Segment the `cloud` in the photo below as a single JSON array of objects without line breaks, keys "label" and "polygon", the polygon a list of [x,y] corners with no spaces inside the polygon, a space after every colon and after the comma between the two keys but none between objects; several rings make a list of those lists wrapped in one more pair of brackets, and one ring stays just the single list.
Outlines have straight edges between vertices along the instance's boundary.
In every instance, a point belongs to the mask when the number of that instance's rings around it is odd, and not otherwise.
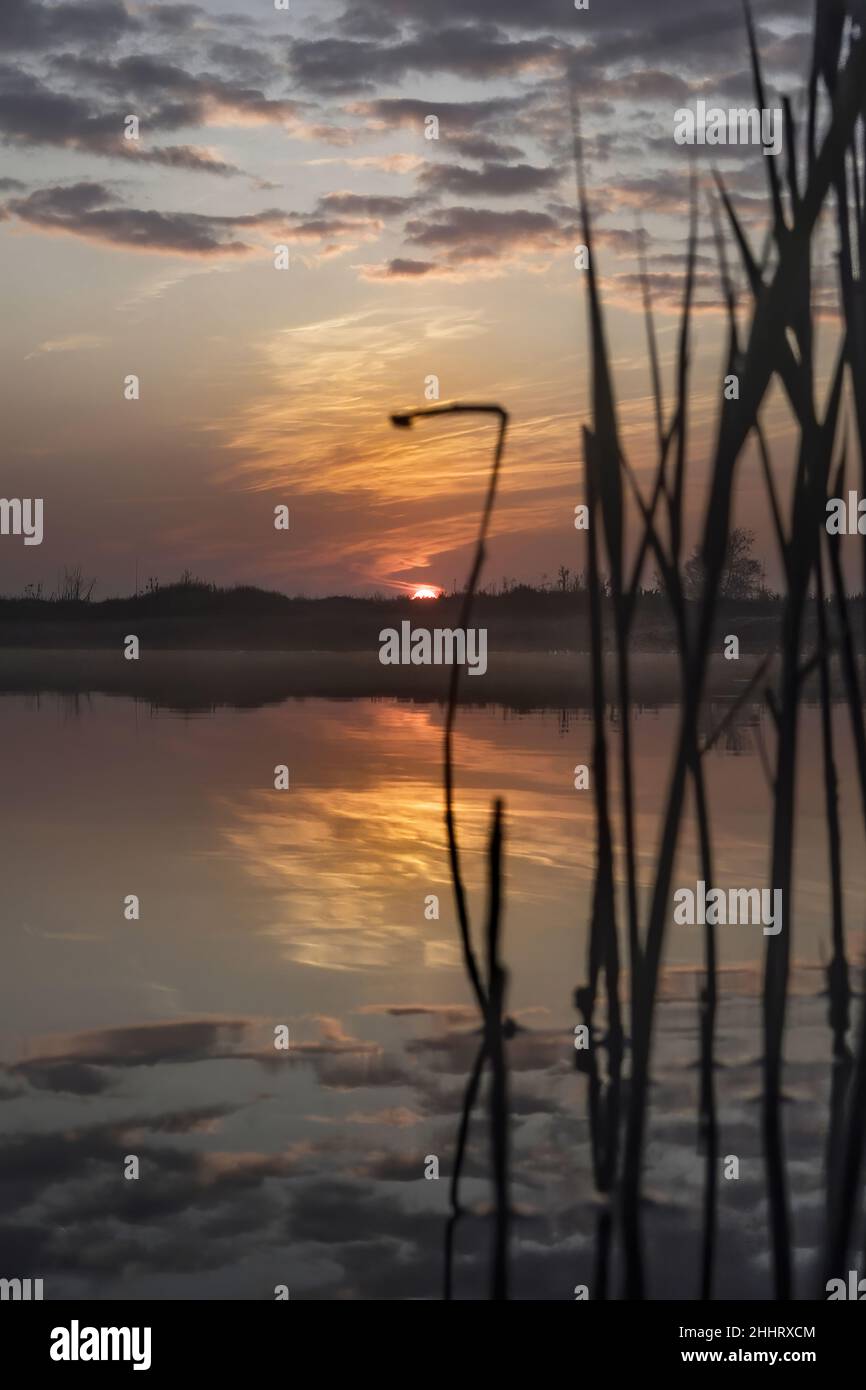
[{"label": "cloud", "polygon": [[42,232],[63,232],[107,245],[148,252],[180,254],[184,256],[238,256],[253,249],[233,234],[243,229],[284,228],[287,216],[276,208],[234,217],[223,217],[201,213],[158,213],[147,208],[125,206],[103,183],[73,183],[40,190],[6,203],[7,212]]},{"label": "cloud", "polygon": [[[196,75],[161,58],[138,55],[113,62],[73,53],[63,53],[50,60],[51,84],[43,76],[9,65],[0,67],[0,134],[10,145],[47,145],[114,158],[227,175],[244,172],[210,150],[191,145],[169,146],[150,145],[155,133],[194,127],[272,125],[291,129],[298,138],[340,138],[341,132],[308,130],[302,123],[303,104],[284,98],[270,98],[260,89],[211,74]],[[140,139],[124,138],[124,118],[128,113],[139,117]]]},{"label": "cloud", "polygon": [[564,245],[563,230],[560,224],[550,213],[523,209],[504,211],[454,206],[433,214],[427,219],[411,219],[406,225],[406,237],[409,242],[422,247],[441,249],[448,264],[452,266],[498,259],[504,255],[530,251],[561,251]]},{"label": "cloud", "polygon": [[[648,270],[647,281],[654,309],[661,312],[681,313],[685,289],[685,274],[680,260],[680,268],[674,271]],[[635,272],[622,272],[611,276],[603,276],[601,284],[609,303],[633,309],[642,290],[641,276]],[[727,305],[721,293],[718,272],[697,270],[693,280],[693,311],[723,311]]]},{"label": "cloud", "polygon": [[325,195],[318,201],[316,211],[325,215],[334,214],[363,219],[377,219],[401,216],[417,205],[420,200],[411,196],[364,195],[347,192],[333,192]]},{"label": "cloud", "polygon": [[562,170],[550,167],[538,167],[523,163],[511,164],[498,161],[486,162],[479,170],[442,163],[428,165],[419,177],[419,185],[431,193],[444,193],[460,197],[525,195],[550,189],[562,179]]},{"label": "cloud", "polygon": [[[527,93],[517,97],[502,97],[460,102],[448,102],[399,97],[349,103],[345,108],[348,114],[364,118],[370,131],[407,128],[423,136],[427,117],[435,114],[439,123],[436,146],[444,147],[467,159],[502,163],[523,158],[523,149],[512,142],[514,135],[537,102],[536,94]],[[431,153],[435,145],[425,139],[424,148]],[[536,132],[527,128],[520,132],[528,136]]]},{"label": "cloud", "polygon": [[[224,175],[241,174],[241,170],[223,160],[212,151],[191,145],[149,146],[145,140],[124,139],[122,119],[117,111],[99,112],[87,99],[53,91],[31,74],[5,67],[0,69],[0,133],[8,144],[22,146],[47,145],[113,158]],[[144,119],[146,129],[172,128],[197,122],[199,114],[194,107],[176,104],[152,111]]]},{"label": "cloud", "polygon": [[9,200],[5,208],[16,216],[44,230],[64,231],[98,241],[147,252],[199,255],[245,254],[257,248],[233,236],[233,232],[259,230],[283,242],[317,243],[320,258],[355,247],[359,242],[376,238],[383,229],[382,215],[398,216],[417,205],[418,199],[410,197],[365,196],[348,193],[325,194],[310,213],[271,208],[255,213],[232,216],[181,212],[163,213],[117,205],[120,199],[103,184],[79,184],[40,190],[26,198]]},{"label": "cloud", "polygon": [[554,70],[562,67],[562,42],[551,38],[516,39],[492,23],[426,27],[407,37],[383,41],[329,37],[295,41],[290,47],[290,68],[293,80],[302,87],[323,94],[342,94],[375,89],[376,84],[398,82],[413,73],[447,72],[463,78],[478,79],[515,75],[532,70]]},{"label": "cloud", "polygon": [[220,41],[209,44],[208,57],[216,64],[244,82],[254,82],[261,86],[280,77],[282,72],[282,66],[270,53],[237,43]]},{"label": "cloud", "polygon": [[436,114],[439,124],[438,143],[454,149],[465,158],[499,161],[522,157],[522,150],[516,145],[502,141],[503,134],[513,134],[517,120],[537,100],[531,92],[515,97],[499,97],[458,102],[430,101],[404,97],[383,98],[349,103],[346,108],[348,113],[365,119],[372,130],[408,128],[423,135],[426,117]]},{"label": "cloud", "polygon": [[199,147],[186,145],[177,146],[161,146],[148,149],[135,150],[132,154],[127,148],[127,156],[149,163],[196,172],[205,172],[225,177],[239,175],[245,172],[236,166],[224,161],[213,151]]},{"label": "cloud", "polygon": [[[560,0],[534,0],[530,5],[524,0],[438,0],[437,13],[445,23],[454,20],[495,21],[504,28],[519,30],[559,29],[581,42],[592,42],[600,33],[594,10],[576,11],[571,3],[563,5]],[[661,0],[657,5],[652,33],[646,30],[646,9],[643,0],[617,0],[616,7],[604,9],[601,32],[607,40],[622,32],[632,32],[639,26],[643,37],[651,41],[657,28],[663,28],[674,36],[679,29],[705,16],[708,23],[714,25],[726,20],[729,33],[731,26],[731,9],[725,0],[705,0],[697,9],[691,0]],[[427,0],[376,0],[375,5],[348,6],[339,22],[341,28],[351,22],[361,29],[366,15],[375,16],[378,25],[408,23],[423,24],[429,22],[430,10]],[[756,0],[754,7],[759,17],[809,17],[812,0]]]},{"label": "cloud", "polygon": [[[516,28],[560,28],[579,33],[589,16],[576,13],[571,2],[566,8],[557,0],[535,0],[529,5],[523,0],[441,0],[437,5],[437,14],[444,20],[473,19],[483,21],[495,18],[501,25]],[[393,26],[402,21],[429,22],[430,9],[424,0],[375,0],[375,4],[362,4],[356,13],[354,6],[348,7],[339,21],[340,27],[352,21],[362,33],[364,23],[375,19],[382,28],[389,20]]]},{"label": "cloud", "polygon": [[91,81],[108,90],[132,99],[154,99],[169,100],[176,104],[137,111],[144,125],[158,123],[161,129],[190,124],[268,124],[285,125],[295,120],[305,108],[303,103],[283,98],[268,98],[262,90],[227,81],[213,74],[195,74],[162,58],[138,55],[113,62],[64,53],[53,61],[53,69],[62,76]]},{"label": "cloud", "polygon": [[66,0],[61,4],[46,5],[33,0],[4,0],[0,10],[0,48],[8,50],[42,50],[61,43],[80,42],[102,48],[110,46],[122,37],[138,33],[142,27],[142,21],[134,16],[120,0],[90,0],[86,3],[76,3],[72,0]]},{"label": "cloud", "polygon": [[[9,199],[0,209],[0,218],[12,216],[41,231],[69,234],[116,247],[151,253],[203,256],[244,255],[255,248],[238,234],[247,231],[265,233],[281,242],[319,243],[318,256],[327,257],[376,237],[383,230],[385,218],[402,217],[423,200],[417,196],[366,195],[340,191],[323,195],[310,213],[271,208],[254,213],[231,215],[177,211],[166,213],[127,205],[111,187],[97,182],[80,182],[69,185],[56,185],[34,191],[26,196]],[[165,152],[167,162],[182,162],[181,151],[187,147],[175,147]]]},{"label": "cloud", "polygon": [[381,264],[360,266],[359,271],[362,279],[371,281],[384,280],[418,280],[437,273],[438,268],[434,262],[416,260],[398,257]]},{"label": "cloud", "polygon": [[664,101],[676,103],[687,99],[693,89],[692,84],[678,74],[647,68],[604,77],[593,87],[592,97],[594,101],[601,97],[634,101]]},{"label": "cloud", "polygon": [[25,360],[29,360],[39,355],[62,352],[70,352],[84,350],[103,346],[108,340],[98,335],[89,333],[79,333],[44,341],[26,355]]},{"label": "cloud", "polygon": [[348,167],[364,169],[368,168],[381,172],[392,174],[401,174],[412,173],[425,166],[426,161],[421,155],[406,153],[397,153],[388,155],[346,156],[335,156],[313,159],[305,161],[308,167],[316,167],[337,164]]},{"label": "cloud", "polygon": [[95,148],[122,137],[122,121],[115,111],[109,115],[95,114],[90,104],[80,97],[54,92],[38,78],[27,72],[4,64],[0,69],[0,128],[6,140],[28,144],[53,144],[65,147]]},{"label": "cloud", "polygon": [[173,37],[209,25],[210,17],[201,6],[194,4],[168,4],[160,3],[147,5],[144,10],[148,23],[158,30],[164,31]]},{"label": "cloud", "polygon": [[34,1090],[82,1095],[96,1095],[106,1090],[111,1084],[111,1079],[95,1067],[75,1061],[44,1059],[37,1059],[31,1062],[19,1063],[14,1069]]}]

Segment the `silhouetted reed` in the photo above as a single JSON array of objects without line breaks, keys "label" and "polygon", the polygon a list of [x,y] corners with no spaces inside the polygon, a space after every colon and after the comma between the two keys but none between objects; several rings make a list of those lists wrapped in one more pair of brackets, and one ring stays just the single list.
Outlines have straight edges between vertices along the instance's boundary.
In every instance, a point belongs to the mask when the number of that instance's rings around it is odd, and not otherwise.
[{"label": "silhouetted reed", "polygon": [[[623,728],[628,722],[627,641],[632,588],[623,586],[624,479],[643,527],[637,550],[639,567],[651,551],[668,593],[680,647],[682,682],[680,714],[645,932],[640,938],[632,921],[634,848],[627,810],[631,793],[627,747],[622,746],[632,999],[631,1073],[620,1184],[626,1297],[643,1297],[646,1289],[641,1233],[641,1184],[654,1016],[687,783],[693,786],[703,878],[712,882],[711,829],[701,758],[716,736],[699,746],[699,711],[714,636],[738,464],[750,436],[756,440],[785,579],[780,674],[766,700],[775,728],[770,879],[785,905],[784,931],[767,939],[763,996],[763,1133],[775,1292],[781,1300],[793,1295],[792,1240],[781,1117],[783,1049],[793,926],[793,860],[800,704],[806,675],[817,666],[821,683],[825,795],[829,828],[832,932],[831,1019],[836,1057],[844,1058],[847,1023],[847,979],[840,892],[841,857],[829,708],[829,642],[821,589],[817,652],[804,662],[802,652],[808,594],[822,580],[820,544],[830,463],[840,420],[846,371],[850,374],[861,443],[866,419],[866,322],[860,273],[866,241],[856,130],[863,127],[866,45],[855,24],[844,31],[818,6],[806,133],[800,131],[789,101],[784,104],[787,157],[784,181],[773,158],[764,158],[772,216],[771,239],[760,258],[755,255],[720,176],[714,178],[753,300],[748,330],[741,336],[718,216],[711,206],[728,329],[724,375],[738,377],[740,395],[720,405],[700,551],[704,581],[694,621],[688,621],[683,596],[682,540],[689,397],[689,346],[697,233],[694,168],[673,410],[666,422],[643,245],[639,249],[658,450],[656,477],[648,500],[643,497],[621,448],[579,136],[574,133],[580,215],[590,262],[586,279],[592,369],[591,424],[583,429],[586,494],[590,509],[589,572],[598,571],[598,519],[612,577]],[[840,245],[840,290],[846,330],[821,415],[816,404],[810,243],[829,194],[835,196]],[[831,1149],[840,1151],[841,1179],[829,1237],[827,1268],[838,1269],[849,1235],[861,1169],[866,1091],[866,1032],[861,1024],[860,1042],[845,1103],[846,1077],[837,1070],[837,1130]],[[714,1263],[717,1126],[713,1088],[714,1025],[717,1002],[714,936],[708,927],[705,938],[705,984],[701,995],[699,1127],[707,1156],[700,1294],[711,1296]],[[590,982],[577,999],[587,1017],[602,960],[615,960],[616,916],[606,784],[606,734],[596,729],[596,883],[590,931]],[[783,506],[758,412],[775,377],[782,385],[800,435],[788,502]],[[837,546],[831,546],[845,680],[866,817],[866,745],[858,680]],[[767,105],[754,27],[747,7],[746,30],[757,107]],[[830,107],[825,132],[818,142],[818,107],[821,81]],[[594,1068],[590,1064],[590,1117],[596,1126],[601,1119]],[[593,675],[599,682],[595,718],[604,702],[603,674],[593,651]]]},{"label": "silhouetted reed", "polygon": [[[455,662],[451,670],[445,721],[443,758],[445,817],[452,880],[465,967],[481,1016],[483,1037],[465,1092],[450,1190],[451,1213],[445,1232],[445,1300],[453,1298],[454,1246],[458,1222],[463,1213],[459,1193],[472,1113],[476,1103],[485,1063],[490,1062],[491,1076],[489,1110],[491,1156],[495,1199],[491,1299],[508,1299],[508,1249],[510,1218],[508,1178],[508,1110],[507,1071],[504,1042],[512,1029],[503,1016],[507,976],[500,957],[502,886],[503,801],[494,800],[488,852],[488,907],[485,936],[486,982],[482,977],[473,943],[454,812],[453,732],[458,706],[461,665]],[[392,414],[393,425],[408,428],[416,418],[434,415],[489,413],[498,418],[499,426],[472,567],[462,601],[458,626],[465,631],[470,626],[473,603],[485,558],[487,540],[507,434],[508,414],[500,406],[455,403]]]}]

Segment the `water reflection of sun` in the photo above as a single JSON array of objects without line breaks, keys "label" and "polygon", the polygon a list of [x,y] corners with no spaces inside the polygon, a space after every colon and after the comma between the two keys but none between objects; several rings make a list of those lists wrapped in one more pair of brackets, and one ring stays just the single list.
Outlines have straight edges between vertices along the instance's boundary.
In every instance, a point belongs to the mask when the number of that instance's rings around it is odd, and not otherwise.
[{"label": "water reflection of sun", "polygon": [[[442,797],[442,709],[357,701],[346,708],[321,701],[296,714],[298,743],[315,745],[315,759],[295,781],[289,807],[282,793],[246,785],[222,800],[224,841],[268,903],[260,929],[289,961],[336,971],[454,969],[461,965],[456,951]],[[510,760],[509,853],[515,916],[525,900],[537,913],[539,902],[563,901],[557,875],[574,851],[575,824],[592,814],[588,803],[570,794],[570,778],[562,782],[558,726],[539,745],[526,725],[466,709],[455,735],[455,765],[460,769],[454,802],[470,902],[483,913],[491,792],[504,758]],[[263,738],[268,747],[285,735],[276,715],[262,714]],[[581,868],[590,876],[594,850],[588,833],[579,836]],[[440,917],[428,920],[422,913],[428,893],[440,897]]]}]

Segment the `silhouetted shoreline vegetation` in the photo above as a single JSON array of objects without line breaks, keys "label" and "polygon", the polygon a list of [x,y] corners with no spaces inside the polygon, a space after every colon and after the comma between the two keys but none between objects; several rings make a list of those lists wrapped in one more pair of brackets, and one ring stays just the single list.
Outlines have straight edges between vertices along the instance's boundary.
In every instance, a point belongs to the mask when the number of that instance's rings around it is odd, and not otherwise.
[{"label": "silhouetted shoreline vegetation", "polygon": [[[198,650],[285,650],[311,652],[377,652],[380,630],[408,618],[415,628],[458,627],[464,595],[457,590],[434,600],[415,600],[406,595],[305,597],[244,585],[222,587],[196,578],[165,585],[155,584],[139,594],[106,598],[70,597],[60,592],[47,597],[34,591],[0,598],[0,647],[75,648],[83,650],[119,646],[131,630],[150,648]],[[475,597],[474,622],[488,629],[490,650],[540,652],[590,651],[589,594],[579,575],[576,584],[502,582],[479,591]],[[742,653],[775,651],[779,644],[784,603],[780,597],[763,588],[751,597],[719,599],[716,629],[717,651],[727,633],[737,634]],[[676,628],[666,596],[651,589],[641,589],[635,600],[633,650],[677,651]],[[863,599],[859,594],[850,599],[853,629],[861,644],[866,624],[855,618]],[[832,603],[825,604],[831,640],[836,631]],[[699,611],[699,599],[685,599],[687,619]],[[606,611],[614,601],[604,584],[600,602]],[[814,605],[810,620],[817,635]]]}]

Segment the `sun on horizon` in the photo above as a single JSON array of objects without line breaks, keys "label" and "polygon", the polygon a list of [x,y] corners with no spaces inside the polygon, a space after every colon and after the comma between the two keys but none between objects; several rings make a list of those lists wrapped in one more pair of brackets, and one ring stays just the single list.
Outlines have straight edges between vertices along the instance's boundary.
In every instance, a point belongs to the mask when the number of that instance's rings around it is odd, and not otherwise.
[{"label": "sun on horizon", "polygon": [[443,591],[438,587],[430,585],[419,585],[411,596],[414,599],[436,599],[440,597]]}]

